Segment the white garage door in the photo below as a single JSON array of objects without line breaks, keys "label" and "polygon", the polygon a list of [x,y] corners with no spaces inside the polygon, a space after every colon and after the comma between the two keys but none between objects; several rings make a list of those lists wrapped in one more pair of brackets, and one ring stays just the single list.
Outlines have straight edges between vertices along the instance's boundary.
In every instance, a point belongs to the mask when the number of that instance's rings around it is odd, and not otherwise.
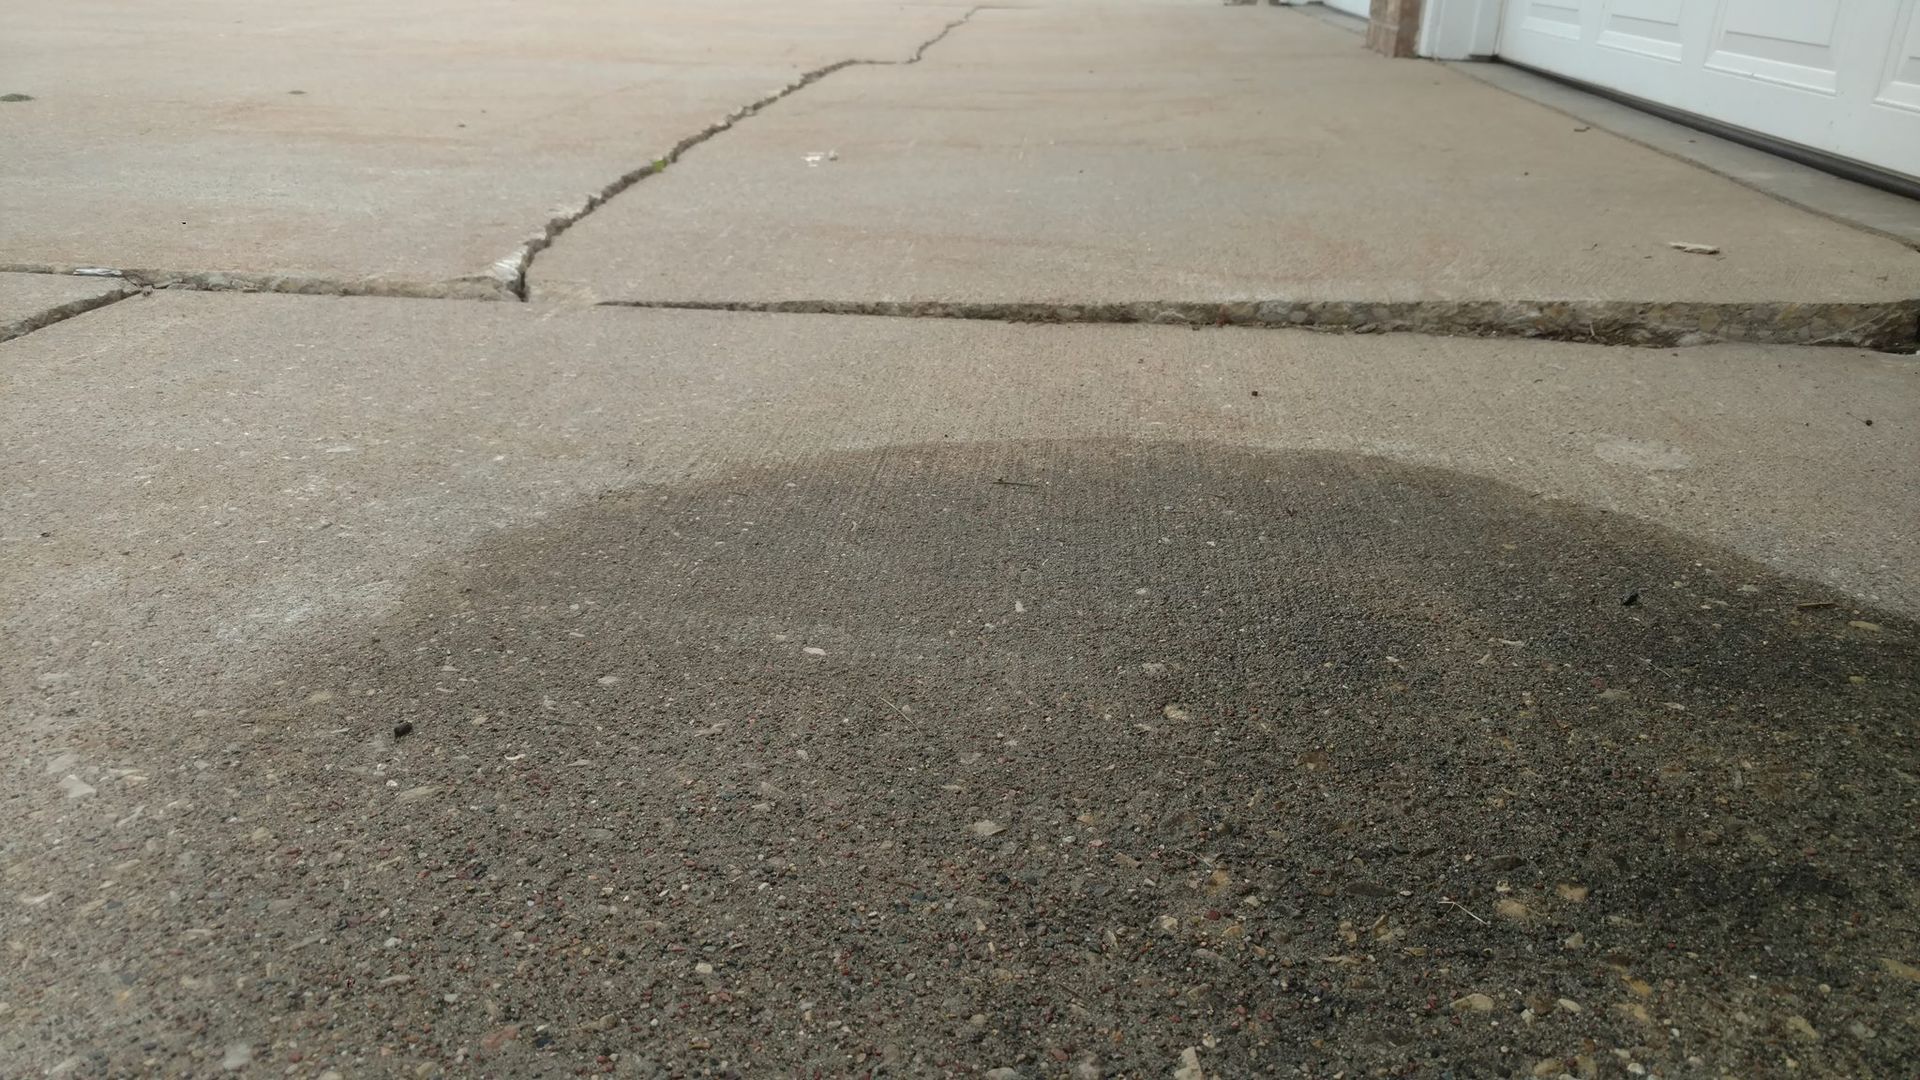
[{"label": "white garage door", "polygon": [[1370,0],[1322,0],[1327,6],[1363,18],[1370,18]]},{"label": "white garage door", "polygon": [[1920,177],[1920,0],[1505,0],[1498,52],[1511,60],[1912,177]]}]

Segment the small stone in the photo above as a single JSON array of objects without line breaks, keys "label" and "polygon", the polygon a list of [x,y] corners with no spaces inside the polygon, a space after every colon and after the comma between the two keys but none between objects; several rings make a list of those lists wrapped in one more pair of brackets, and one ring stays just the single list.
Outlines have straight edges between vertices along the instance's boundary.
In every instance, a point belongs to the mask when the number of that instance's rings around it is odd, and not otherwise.
[{"label": "small stone", "polygon": [[1451,1001],[1450,1007],[1457,1012],[1468,1012],[1489,1013],[1493,1011],[1495,1004],[1492,998],[1483,993],[1475,992]]},{"label": "small stone", "polygon": [[1914,982],[1920,982],[1920,968],[1891,957],[1884,957],[1881,963],[1887,972],[1895,977]]},{"label": "small stone", "polygon": [[228,1071],[237,1071],[245,1068],[253,1062],[253,1048],[249,1042],[237,1042],[228,1045],[225,1049],[221,1062],[221,1069]]},{"label": "small stone", "polygon": [[1021,1074],[1018,1070],[1010,1067],[999,1067],[988,1070],[984,1074],[985,1080],[1020,1080]]},{"label": "small stone", "polygon": [[1510,854],[1495,856],[1487,860],[1485,864],[1488,869],[1495,872],[1509,872],[1518,868],[1525,861],[1521,856]]},{"label": "small stone", "polygon": [[1502,917],[1515,921],[1523,922],[1529,919],[1532,911],[1524,904],[1511,898],[1502,898],[1495,904],[1495,912]]},{"label": "small stone", "polygon": [[1071,1070],[1072,1080],[1100,1080],[1102,1073],[1097,1063],[1090,1061],[1082,1061],[1075,1064]]},{"label": "small stone", "polygon": [[1562,997],[1556,1000],[1556,1004],[1558,1008],[1569,1013],[1577,1014],[1584,1011],[1582,1006],[1577,1002],[1571,999]]},{"label": "small stone", "polygon": [[1805,1017],[1796,1014],[1788,1016],[1784,1021],[1784,1025],[1789,1032],[1808,1041],[1817,1041],[1821,1038],[1817,1031]]},{"label": "small stone", "polygon": [[1864,631],[1877,633],[1882,631],[1883,627],[1879,624],[1868,621],[1858,620],[1851,620],[1848,625],[1852,628]]},{"label": "small stone", "polygon": [[994,836],[1005,831],[1008,826],[988,819],[983,819],[970,825],[968,830],[978,837],[985,838]]},{"label": "small stone", "polygon": [[1191,719],[1191,714],[1187,707],[1179,703],[1170,703],[1162,707],[1162,716],[1170,721],[1183,722]]},{"label": "small stone", "polygon": [[1555,1058],[1548,1058],[1537,1061],[1530,1072],[1533,1076],[1542,1080],[1556,1077],[1565,1070],[1562,1060]]},{"label": "small stone", "polygon": [[414,725],[409,721],[404,721],[394,726],[392,735],[396,738],[402,738],[412,733],[414,729]]},{"label": "small stone", "polygon": [[68,774],[58,784],[68,799],[78,799],[94,795],[97,789],[83,781],[73,774]]},{"label": "small stone", "polygon": [[1205,1080],[1205,1074],[1200,1065],[1198,1057],[1198,1049],[1194,1047],[1188,1047],[1181,1052],[1180,1064],[1173,1072],[1174,1080]]},{"label": "small stone", "polygon": [[695,973],[699,975],[712,975],[714,972],[714,966],[710,963],[704,961],[695,964],[694,969]]},{"label": "small stone", "polygon": [[1643,1024],[1652,1024],[1652,1018],[1645,1006],[1637,1002],[1623,1002],[1613,1005],[1614,1011]]},{"label": "small stone", "polygon": [[1872,1040],[1877,1036],[1877,1032],[1872,1028],[1857,1020],[1850,1023],[1848,1029],[1851,1034],[1862,1040]]},{"label": "small stone", "polygon": [[439,793],[441,789],[438,785],[421,785],[401,792],[397,797],[397,801],[405,803],[423,800]]},{"label": "small stone", "polygon": [[1564,900],[1574,903],[1583,903],[1588,897],[1590,893],[1590,887],[1583,884],[1568,882],[1563,882],[1556,886],[1556,893]]},{"label": "small stone", "polygon": [[808,655],[819,657],[827,655],[826,650],[819,647],[804,647],[803,652]]}]

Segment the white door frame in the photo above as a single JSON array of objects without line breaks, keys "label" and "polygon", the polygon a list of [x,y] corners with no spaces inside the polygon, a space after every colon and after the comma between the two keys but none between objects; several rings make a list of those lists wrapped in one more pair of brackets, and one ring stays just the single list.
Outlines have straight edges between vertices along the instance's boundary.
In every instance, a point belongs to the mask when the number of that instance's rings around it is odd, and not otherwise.
[{"label": "white door frame", "polygon": [[1423,57],[1447,60],[1457,60],[1493,57],[1497,51],[1502,0],[1425,0],[1422,10],[1416,52]]}]

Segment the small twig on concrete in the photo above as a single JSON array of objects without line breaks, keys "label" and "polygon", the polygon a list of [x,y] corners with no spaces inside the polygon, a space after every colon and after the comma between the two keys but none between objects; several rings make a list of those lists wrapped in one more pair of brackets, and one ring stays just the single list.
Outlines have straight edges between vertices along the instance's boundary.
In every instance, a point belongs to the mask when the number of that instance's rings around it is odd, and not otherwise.
[{"label": "small twig on concrete", "polygon": [[1444,905],[1449,905],[1457,908],[1467,914],[1481,924],[1487,924],[1487,920],[1483,919],[1466,908],[1462,905],[1448,897],[1442,896],[1439,901]]},{"label": "small twig on concrete", "polygon": [[1009,486],[1031,488],[1037,488],[1043,486],[1037,483],[1017,481],[1004,478],[997,478],[991,483],[1001,486]]}]

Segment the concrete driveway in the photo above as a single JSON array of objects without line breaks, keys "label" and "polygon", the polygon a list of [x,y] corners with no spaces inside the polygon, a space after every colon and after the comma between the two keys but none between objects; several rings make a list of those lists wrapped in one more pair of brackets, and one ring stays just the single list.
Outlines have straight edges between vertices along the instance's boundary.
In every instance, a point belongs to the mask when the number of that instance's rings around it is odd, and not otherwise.
[{"label": "concrete driveway", "polygon": [[[0,599],[0,695],[12,753],[0,778],[0,1075],[381,1076],[1893,1076],[1920,1054],[1918,857],[1920,366],[1906,345],[1914,253],[1432,65],[1381,60],[1307,13],[1268,7],[1064,3],[981,9],[849,2],[766,11],[663,4],[333,9],[291,16],[209,1],[165,15],[95,3],[29,10],[36,57],[0,118],[28,153],[0,157],[5,262],[115,274],[0,273]],[[1471,100],[1488,133],[1435,164],[1444,100]],[[1510,192],[1505,226],[1472,217],[1469,190]],[[1469,312],[1460,336],[1372,331]],[[1833,318],[1874,347],[1797,344]],[[180,35],[203,64],[168,62],[140,31]],[[1721,256],[1663,248],[1686,223]],[[503,64],[517,89],[478,93]]]}]

